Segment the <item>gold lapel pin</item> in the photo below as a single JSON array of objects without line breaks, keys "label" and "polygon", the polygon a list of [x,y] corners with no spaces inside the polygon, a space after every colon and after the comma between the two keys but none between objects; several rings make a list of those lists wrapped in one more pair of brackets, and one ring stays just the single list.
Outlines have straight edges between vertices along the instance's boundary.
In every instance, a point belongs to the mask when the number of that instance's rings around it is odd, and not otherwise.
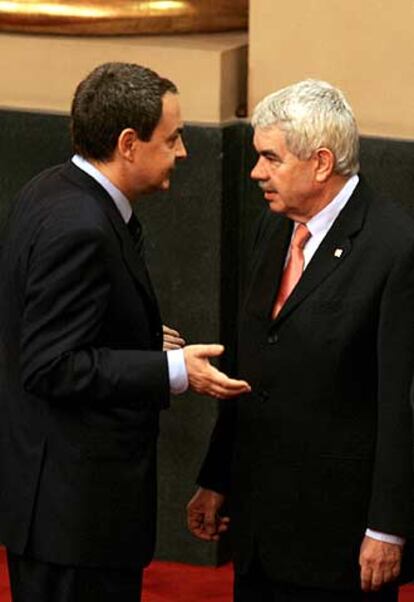
[{"label": "gold lapel pin", "polygon": [[334,256],[338,258],[340,258],[341,257],[343,253],[343,249],[339,248],[337,248],[334,253]]}]

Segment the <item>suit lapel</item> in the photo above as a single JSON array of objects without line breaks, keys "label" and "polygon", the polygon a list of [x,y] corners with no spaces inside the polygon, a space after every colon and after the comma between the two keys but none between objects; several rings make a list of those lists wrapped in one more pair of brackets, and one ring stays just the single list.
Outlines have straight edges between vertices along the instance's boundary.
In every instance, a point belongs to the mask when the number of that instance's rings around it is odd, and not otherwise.
[{"label": "suit lapel", "polygon": [[277,323],[283,320],[301,304],[315,288],[321,284],[333,271],[337,269],[352,251],[355,236],[361,229],[364,221],[368,203],[367,197],[364,193],[364,185],[360,183],[352,196],[337,218],[320,245],[291,295],[286,302],[276,319]]},{"label": "suit lapel", "polygon": [[153,303],[157,303],[155,295],[144,260],[135,250],[127,226],[123,220],[112,199],[102,186],[95,180],[76,166],[70,160],[63,168],[63,175],[79,187],[85,189],[97,199],[105,214],[109,220],[119,240],[124,260],[131,274]]},{"label": "suit lapel", "polygon": [[267,215],[268,224],[260,238],[260,254],[257,260],[253,266],[253,270],[250,287],[246,297],[246,310],[261,317],[267,316],[270,314],[284,268],[285,258],[290,242],[293,226],[293,222],[289,219],[272,214]]}]

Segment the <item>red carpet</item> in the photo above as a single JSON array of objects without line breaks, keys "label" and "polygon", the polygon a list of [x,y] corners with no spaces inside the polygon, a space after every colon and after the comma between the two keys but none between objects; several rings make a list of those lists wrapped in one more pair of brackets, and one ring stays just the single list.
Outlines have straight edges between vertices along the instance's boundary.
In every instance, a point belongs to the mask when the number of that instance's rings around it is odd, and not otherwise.
[{"label": "red carpet", "polygon": [[169,562],[159,562],[155,561],[145,570],[144,581],[144,589],[142,602],[207,602],[211,601],[220,602],[230,602],[232,598],[232,569],[230,564],[217,568],[201,567]]},{"label": "red carpet", "polygon": [[[144,590],[142,602],[208,602],[212,601],[219,602],[231,602],[232,580],[232,572],[230,564],[219,568],[200,567],[170,562],[160,562],[154,561],[146,571],[144,579]],[[7,571],[4,548],[0,548],[0,602],[11,602],[9,590]],[[409,585],[402,588],[400,593],[399,602],[414,602],[414,586]]]}]

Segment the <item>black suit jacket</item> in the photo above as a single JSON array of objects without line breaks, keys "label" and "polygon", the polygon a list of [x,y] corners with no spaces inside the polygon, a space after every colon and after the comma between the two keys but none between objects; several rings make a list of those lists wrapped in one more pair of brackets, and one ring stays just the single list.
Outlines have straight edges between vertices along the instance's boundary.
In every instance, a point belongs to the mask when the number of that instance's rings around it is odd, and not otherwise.
[{"label": "black suit jacket", "polygon": [[290,298],[274,322],[269,318],[279,283],[292,230],[292,221],[267,211],[260,224],[252,262],[250,285],[242,311],[239,340],[239,375],[252,385],[252,393],[234,404],[227,403],[219,419],[198,481],[205,487],[230,492],[235,562],[239,571],[246,569],[256,548],[267,572],[278,581],[302,585],[335,588],[359,587],[358,552],[366,527],[406,537],[413,533],[412,465],[411,460],[412,439],[409,391],[414,361],[414,223],[397,206],[375,199],[362,181],[315,254]]},{"label": "black suit jacket", "polygon": [[44,171],[23,189],[16,201],[2,255],[0,305],[1,344],[0,351],[0,540],[16,553],[26,552],[40,559],[59,563],[90,566],[135,566],[147,564],[153,554],[156,504],[156,445],[159,410],[169,405],[169,386],[166,356],[162,351],[162,327],[157,304],[143,260],[135,252],[128,230],[112,200],[98,183],[71,163]]}]

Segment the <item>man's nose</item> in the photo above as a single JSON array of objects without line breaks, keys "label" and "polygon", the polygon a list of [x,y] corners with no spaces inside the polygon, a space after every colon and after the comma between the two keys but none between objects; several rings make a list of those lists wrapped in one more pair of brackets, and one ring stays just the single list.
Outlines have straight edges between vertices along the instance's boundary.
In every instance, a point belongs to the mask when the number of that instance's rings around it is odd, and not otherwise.
[{"label": "man's nose", "polygon": [[266,179],[266,176],[263,167],[262,163],[261,158],[259,158],[250,173],[250,177],[254,180],[262,180]]},{"label": "man's nose", "polygon": [[176,158],[179,159],[185,159],[188,155],[185,145],[181,136],[180,137],[177,142],[176,154]]}]

